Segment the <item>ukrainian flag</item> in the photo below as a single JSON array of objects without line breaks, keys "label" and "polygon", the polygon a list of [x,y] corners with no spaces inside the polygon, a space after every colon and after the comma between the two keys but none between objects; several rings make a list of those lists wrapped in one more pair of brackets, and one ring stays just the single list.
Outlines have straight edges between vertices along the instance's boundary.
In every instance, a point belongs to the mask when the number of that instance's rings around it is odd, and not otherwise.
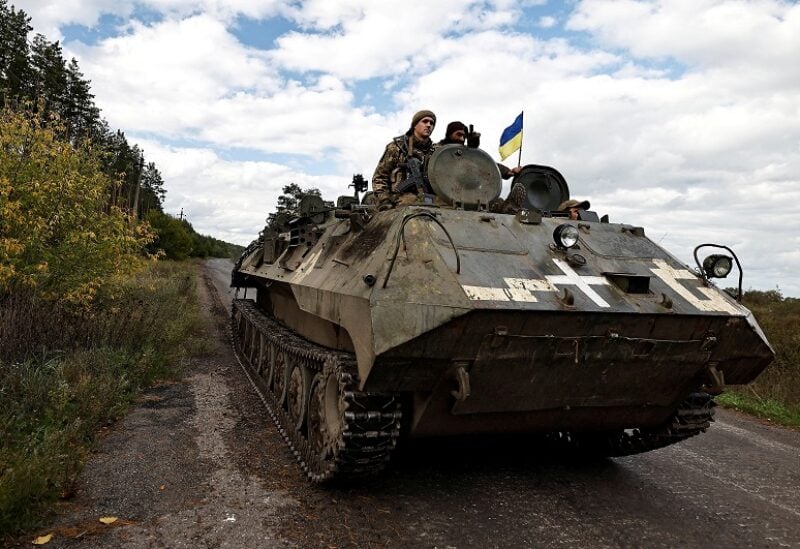
[{"label": "ukrainian flag", "polygon": [[501,156],[503,160],[517,150],[521,148],[522,144],[523,128],[523,113],[520,113],[513,123],[503,131],[500,141],[499,152]]}]

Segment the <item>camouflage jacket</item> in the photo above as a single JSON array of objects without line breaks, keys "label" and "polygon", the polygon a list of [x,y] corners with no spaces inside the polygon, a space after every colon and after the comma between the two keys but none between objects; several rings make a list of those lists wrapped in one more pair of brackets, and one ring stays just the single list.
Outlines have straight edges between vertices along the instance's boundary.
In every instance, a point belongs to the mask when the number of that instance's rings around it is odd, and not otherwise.
[{"label": "camouflage jacket", "polygon": [[[380,200],[399,182],[404,181],[407,175],[406,170],[402,167],[408,161],[409,136],[402,135],[395,138],[387,145],[383,155],[378,164],[373,175],[372,184],[376,197]],[[426,142],[419,143],[415,142],[412,156],[420,160],[426,167],[427,161],[437,147],[429,138]],[[394,175],[395,170],[399,170]]]}]

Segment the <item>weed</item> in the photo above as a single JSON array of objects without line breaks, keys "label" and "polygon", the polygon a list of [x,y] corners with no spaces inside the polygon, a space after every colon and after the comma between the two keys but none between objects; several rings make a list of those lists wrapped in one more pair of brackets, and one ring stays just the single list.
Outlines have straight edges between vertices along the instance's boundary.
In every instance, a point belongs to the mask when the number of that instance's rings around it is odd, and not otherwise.
[{"label": "weed", "polygon": [[783,297],[779,291],[751,291],[745,293],[743,303],[752,311],[776,353],[775,361],[749,386],[732,386],[730,391],[718,398],[719,403],[787,425],[800,425],[800,299]]},{"label": "weed", "polygon": [[190,264],[157,263],[140,270],[135,274],[119,280],[95,301],[91,310],[72,310],[38,300],[34,295],[16,296],[11,300],[11,311],[5,308],[0,319],[4,345],[0,368],[0,433],[0,536],[36,526],[56,498],[70,494],[99,427],[123,416],[128,405],[141,389],[157,380],[180,376],[185,355],[199,347],[200,318],[194,290],[194,267]]}]

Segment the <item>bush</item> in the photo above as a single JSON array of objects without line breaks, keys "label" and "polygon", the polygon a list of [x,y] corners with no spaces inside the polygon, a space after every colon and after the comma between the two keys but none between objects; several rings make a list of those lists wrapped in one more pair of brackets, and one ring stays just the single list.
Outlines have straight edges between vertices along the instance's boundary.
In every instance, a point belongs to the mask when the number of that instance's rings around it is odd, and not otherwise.
[{"label": "bush", "polygon": [[722,403],[784,423],[800,425],[800,299],[792,298],[784,298],[779,290],[762,291],[748,290],[743,297],[743,304],[752,311],[776,353],[775,361],[748,387],[732,387],[731,395],[725,395],[720,399]]},{"label": "bush", "polygon": [[[53,346],[43,345],[14,360],[0,358],[0,432],[4,433],[0,440],[0,536],[35,526],[55,499],[70,492],[100,426],[122,416],[128,404],[142,388],[156,380],[176,377],[181,373],[182,357],[201,344],[196,335],[201,329],[194,288],[195,282],[192,264],[151,263],[134,275],[116,281],[114,291],[105,291],[94,300],[92,312],[63,310],[53,317],[41,310],[33,311],[43,333],[55,334],[64,326],[72,334],[81,334],[74,341],[63,335]],[[22,300],[14,302],[14,314],[4,316],[0,324],[24,317],[27,306]],[[3,333],[18,341],[30,332],[26,325],[15,331],[14,325],[2,325]]]},{"label": "bush", "polygon": [[151,237],[146,225],[140,224],[110,202],[110,192],[118,184],[102,172],[99,156],[87,141],[76,146],[58,139],[59,127],[54,121],[46,127],[37,115],[18,113],[5,108],[0,114],[0,296],[27,288],[47,299],[85,305],[91,302],[104,281],[125,271],[130,265],[130,255],[139,253]]}]

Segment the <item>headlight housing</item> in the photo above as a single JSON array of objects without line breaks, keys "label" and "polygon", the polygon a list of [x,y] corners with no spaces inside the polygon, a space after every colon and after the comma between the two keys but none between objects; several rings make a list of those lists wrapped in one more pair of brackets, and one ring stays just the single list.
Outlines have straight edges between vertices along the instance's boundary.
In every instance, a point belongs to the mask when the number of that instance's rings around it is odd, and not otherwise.
[{"label": "headlight housing", "polygon": [[732,258],[728,256],[720,254],[712,254],[705,258],[703,262],[703,270],[708,278],[726,278],[732,269],[733,263]]},{"label": "headlight housing", "polygon": [[574,247],[578,242],[579,236],[578,229],[572,224],[565,223],[556,227],[553,234],[553,238],[557,247],[561,249],[566,249]]}]

